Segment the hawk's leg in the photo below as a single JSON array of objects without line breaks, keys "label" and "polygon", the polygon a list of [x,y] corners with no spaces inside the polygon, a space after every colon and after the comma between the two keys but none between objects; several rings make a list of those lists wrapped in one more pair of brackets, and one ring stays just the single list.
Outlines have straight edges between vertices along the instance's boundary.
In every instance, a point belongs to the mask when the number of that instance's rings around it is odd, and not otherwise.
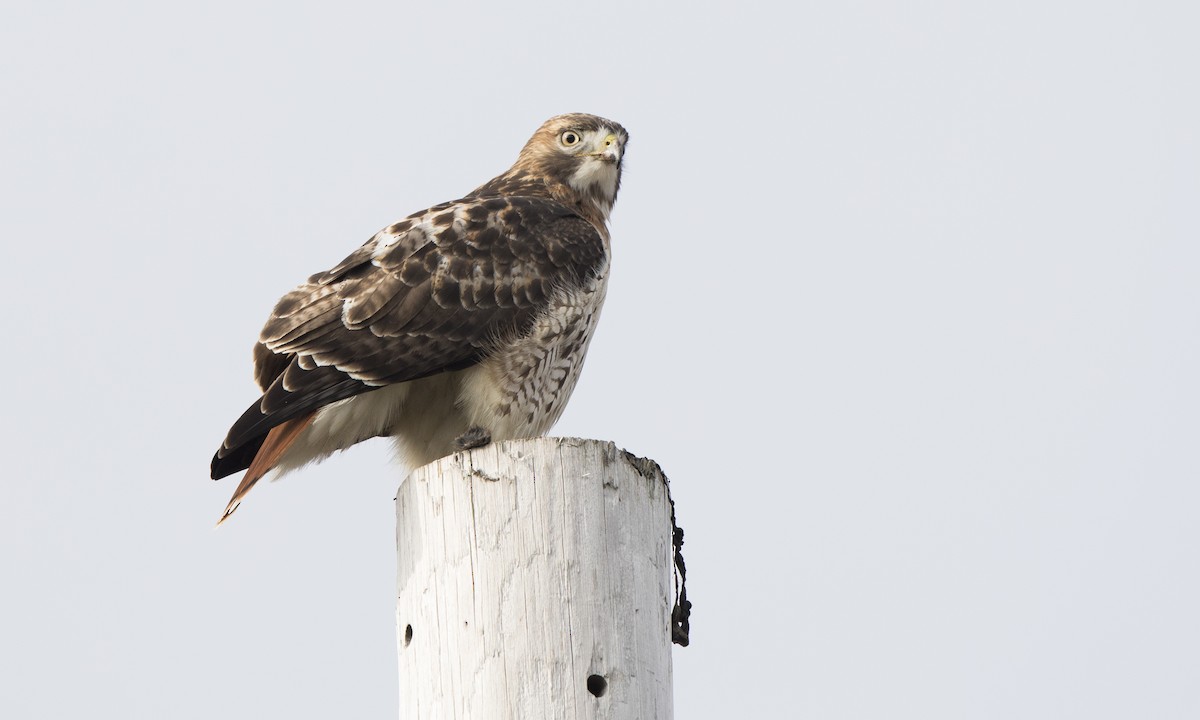
[{"label": "hawk's leg", "polygon": [[488,445],[492,439],[489,431],[479,426],[472,426],[465,432],[456,438],[453,443],[455,448],[460,451],[481,447]]}]

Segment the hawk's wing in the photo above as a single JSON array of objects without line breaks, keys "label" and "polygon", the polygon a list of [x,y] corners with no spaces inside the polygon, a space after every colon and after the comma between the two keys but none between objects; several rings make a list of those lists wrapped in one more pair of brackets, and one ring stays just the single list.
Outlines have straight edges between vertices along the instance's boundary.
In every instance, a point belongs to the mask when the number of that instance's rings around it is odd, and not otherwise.
[{"label": "hawk's wing", "polygon": [[247,468],[272,427],[337,401],[391,384],[467,367],[480,361],[495,340],[524,330],[557,287],[581,283],[604,263],[605,251],[602,238],[593,226],[556,201],[535,197],[471,198],[440,205],[386,228],[328,272],[315,275],[279,300],[263,330],[255,353],[256,377],[265,394],[234,425],[211,463],[214,480]]}]

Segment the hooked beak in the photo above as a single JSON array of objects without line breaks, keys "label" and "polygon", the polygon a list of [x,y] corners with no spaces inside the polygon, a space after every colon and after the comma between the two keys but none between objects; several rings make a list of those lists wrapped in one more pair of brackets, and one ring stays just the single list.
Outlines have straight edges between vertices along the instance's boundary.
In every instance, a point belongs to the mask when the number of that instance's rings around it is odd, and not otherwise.
[{"label": "hooked beak", "polygon": [[621,158],[621,146],[615,133],[609,133],[603,139],[598,141],[594,152],[589,155],[598,159],[606,163],[618,163]]}]

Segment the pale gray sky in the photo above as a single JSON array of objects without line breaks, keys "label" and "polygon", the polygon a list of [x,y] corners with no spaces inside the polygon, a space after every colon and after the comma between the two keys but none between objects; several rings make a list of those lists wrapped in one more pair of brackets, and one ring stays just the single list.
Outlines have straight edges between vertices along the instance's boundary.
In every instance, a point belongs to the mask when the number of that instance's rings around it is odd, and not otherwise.
[{"label": "pale gray sky", "polygon": [[613,222],[615,260],[607,307],[578,391],[555,433],[606,439],[659,461],[670,476],[687,539],[694,645],[675,651],[676,718],[1192,718],[1200,716],[1200,381],[1200,52],[1196,3],[1067,2],[742,4],[620,2],[573,4],[136,3],[10,2],[0,14],[0,220],[9,302],[2,329],[7,382],[0,512],[0,714],[8,718],[389,718],[395,716],[393,493],[400,480],[383,443],[368,444],[257,492],[221,531],[211,530],[235,483],[207,480],[208,461],[232,421],[253,398],[249,348],[276,297],[408,213],[460,195],[507,167],[534,128],[552,114],[578,110],[615,118],[631,131],[627,170]]}]

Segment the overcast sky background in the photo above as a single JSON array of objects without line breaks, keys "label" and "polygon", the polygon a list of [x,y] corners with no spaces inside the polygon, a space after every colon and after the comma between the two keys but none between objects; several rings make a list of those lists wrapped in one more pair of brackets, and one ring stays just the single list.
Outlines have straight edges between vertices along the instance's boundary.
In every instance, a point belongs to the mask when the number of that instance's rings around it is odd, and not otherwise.
[{"label": "overcast sky background", "polygon": [[0,501],[0,714],[7,718],[395,718],[394,492],[401,479],[383,442],[370,443],[253,493],[230,524],[211,530],[236,482],[207,480],[209,459],[232,422],[254,398],[249,349],[275,300],[310,273],[328,268],[389,222],[465,192],[508,167],[531,132],[551,114],[583,110],[619,120],[631,133],[625,179],[612,222],[614,263],[607,306],[581,382],[555,434],[600,438],[659,461],[674,483],[695,605],[692,647],[674,650],[676,718],[1200,718],[1200,141],[1200,5],[1186,2],[853,2],[792,4],[524,3],[113,3],[8,2],[0,13],[0,220],[7,307],[0,320],[6,381]]}]

